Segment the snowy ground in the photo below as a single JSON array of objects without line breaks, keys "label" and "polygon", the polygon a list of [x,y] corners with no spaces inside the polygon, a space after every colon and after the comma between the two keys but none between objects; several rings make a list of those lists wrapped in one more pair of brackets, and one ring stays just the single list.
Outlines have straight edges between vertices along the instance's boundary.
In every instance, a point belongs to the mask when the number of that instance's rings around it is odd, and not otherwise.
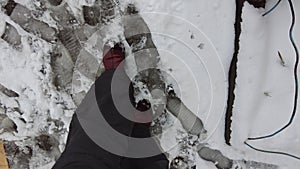
[{"label": "snowy ground", "polygon": [[[265,11],[256,9],[246,3],[244,8],[241,41],[241,48],[239,56],[237,88],[235,92],[237,96],[234,108],[233,126],[233,143],[234,147],[247,152],[247,158],[259,160],[281,165],[282,167],[291,168],[295,168],[300,165],[299,160],[277,155],[264,154],[249,150],[243,143],[246,138],[265,135],[273,132],[284,126],[289,120],[292,112],[294,92],[294,85],[293,72],[295,60],[295,53],[288,37],[288,33],[291,22],[291,15],[288,2],[284,0],[276,10],[263,18],[260,15]],[[299,142],[299,115],[296,115],[294,123],[282,133],[272,138],[251,143],[260,148],[285,152],[299,156],[300,149],[298,148]],[[299,47],[300,38],[299,23],[296,23],[294,34],[295,40]],[[299,9],[300,5],[299,1],[293,1],[296,12],[296,17],[299,17]],[[282,66],[277,53],[280,50],[286,66]],[[266,6],[269,10],[275,2],[271,1]]]},{"label": "snowy ground", "polygon": [[[293,80],[293,67],[295,59],[294,51],[288,38],[288,31],[291,21],[290,11],[287,1],[283,1],[275,11],[265,17],[260,16],[266,11],[262,9],[257,9],[246,2],[243,11],[242,33],[240,40],[240,49],[238,65],[238,75],[235,93],[236,97],[234,106],[232,130],[232,147],[226,146],[224,139],[224,124],[227,93],[227,74],[234,50],[235,1],[209,0],[193,0],[187,1],[181,0],[163,1],[147,0],[127,0],[121,3],[121,7],[127,3],[135,3],[152,31],[154,41],[160,53],[162,61],[162,68],[175,79],[178,85],[175,89],[187,106],[203,120],[209,135],[206,141],[214,148],[221,150],[224,154],[233,159],[244,159],[277,164],[282,168],[293,169],[300,165],[299,160],[283,156],[260,153],[250,149],[243,143],[248,137],[268,134],[282,126],[289,120],[293,104],[294,85]],[[6,114],[17,126],[17,132],[4,132],[0,135],[1,139],[15,142],[22,150],[28,148],[32,149],[32,158],[30,158],[30,168],[51,168],[54,160],[64,148],[69,123],[76,106],[68,92],[57,90],[53,83],[50,61],[50,53],[55,49],[53,45],[25,31],[4,14],[3,9],[1,9],[1,19],[16,27],[22,38],[22,49],[16,49],[3,40],[0,40],[0,84],[18,93],[20,97],[9,97],[4,94],[0,93],[0,114]],[[297,115],[292,126],[274,138],[261,141],[251,142],[255,146],[270,150],[279,150],[300,156],[300,150],[298,146],[300,142],[299,126],[299,115]],[[177,155],[175,134],[177,136],[176,125],[167,129],[168,131],[161,139],[162,146],[170,153],[171,159]],[[48,151],[38,146],[37,138],[44,133],[51,135],[55,150]],[[81,5],[92,4],[92,0],[81,1],[77,0],[67,0],[68,4],[77,18],[81,19]],[[86,49],[100,61],[102,49],[95,50],[97,40],[93,36],[88,42],[84,44]],[[198,156],[194,156],[198,168],[215,168],[214,164],[201,160]],[[26,1],[16,0],[31,10],[37,10],[39,0]],[[51,26],[56,24],[47,11],[38,18],[46,22]],[[300,44],[300,31],[297,22],[294,34],[297,45]],[[277,51],[282,54],[286,66],[281,66]],[[265,8],[270,9],[276,0],[269,0]],[[300,1],[294,1],[296,13],[300,8]],[[90,79],[82,79],[82,81],[87,80],[88,86],[91,82]],[[1,29],[5,22],[0,21]],[[1,4],[6,0],[0,0]]]}]

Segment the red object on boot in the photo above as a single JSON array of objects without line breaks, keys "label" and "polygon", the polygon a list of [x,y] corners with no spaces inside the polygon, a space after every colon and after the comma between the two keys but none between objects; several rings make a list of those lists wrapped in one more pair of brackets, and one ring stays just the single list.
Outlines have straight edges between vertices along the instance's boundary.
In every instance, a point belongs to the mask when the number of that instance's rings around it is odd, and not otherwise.
[{"label": "red object on boot", "polygon": [[103,55],[103,63],[106,71],[107,70],[116,69],[119,65],[125,58],[125,54],[124,49],[118,42],[114,47],[112,47],[107,44],[104,46]]}]

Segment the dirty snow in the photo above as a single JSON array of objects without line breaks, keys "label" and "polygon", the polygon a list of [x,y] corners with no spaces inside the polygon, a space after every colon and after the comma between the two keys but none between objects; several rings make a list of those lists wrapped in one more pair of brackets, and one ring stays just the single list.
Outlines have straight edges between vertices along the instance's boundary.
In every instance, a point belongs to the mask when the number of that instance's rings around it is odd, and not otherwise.
[{"label": "dirty snow", "polygon": [[[236,96],[233,115],[232,136],[233,147],[226,146],[224,142],[224,115],[227,95],[227,74],[234,49],[234,35],[235,1],[209,0],[192,0],[188,1],[180,0],[163,0],[159,1],[151,0],[127,0],[120,3],[121,8],[127,3],[135,3],[140,10],[143,17],[148,24],[153,34],[153,38],[162,59],[162,69],[171,76],[177,85],[175,89],[187,106],[202,119],[209,133],[207,141],[214,148],[220,149],[229,158],[253,160],[276,164],[283,168],[291,169],[300,165],[299,161],[288,157],[260,153],[250,149],[243,144],[247,137],[267,134],[284,125],[289,119],[292,108],[294,88],[292,71],[295,59],[295,55],[288,38],[288,31],[290,24],[290,13],[287,1],[283,1],[275,11],[265,17],[261,16],[265,9],[257,9],[245,2],[243,13],[241,47],[239,55],[237,87],[235,92]],[[33,144],[32,147],[36,147],[35,142],[25,143],[24,138],[35,137],[44,132],[53,134],[59,143],[58,147],[62,152],[66,140],[69,123],[76,106],[69,93],[62,91],[57,91],[53,85],[50,62],[50,53],[53,46],[37,37],[26,32],[6,16],[1,8],[1,18],[15,26],[22,37],[23,50],[15,49],[0,38],[0,83],[10,89],[18,93],[20,97],[10,98],[0,93],[0,106],[8,108],[5,113],[17,124],[17,132],[0,134],[2,140],[19,140],[18,145]],[[293,125],[277,136],[271,139],[260,141],[250,142],[258,147],[271,150],[279,150],[300,156],[299,144],[300,140],[299,130],[300,128],[298,114]],[[47,154],[38,148],[34,148],[34,153],[30,163],[31,168],[51,168],[57,155],[53,154]],[[170,127],[161,140],[162,146],[168,150],[172,157],[176,156],[176,129]],[[75,15],[80,21],[80,5],[91,5],[93,1],[77,1],[68,0],[67,2]],[[202,160],[197,156],[193,156],[198,168],[215,168],[213,164]],[[18,1],[30,9],[35,9],[34,5],[39,0],[29,1]],[[47,12],[40,19],[54,26],[54,21]],[[296,44],[300,44],[300,28],[297,24],[294,33]],[[85,44],[85,49],[93,49],[96,41],[92,39]],[[277,55],[277,51],[281,52],[285,61],[285,68],[281,65]],[[114,37],[113,32],[121,31],[117,24],[106,39]],[[300,8],[300,1],[293,1],[297,12]],[[268,1],[266,9],[271,8],[275,1]],[[3,27],[5,22],[0,22],[0,31]],[[57,121],[63,122],[63,126],[57,125]],[[102,49],[94,53],[99,54]]]}]

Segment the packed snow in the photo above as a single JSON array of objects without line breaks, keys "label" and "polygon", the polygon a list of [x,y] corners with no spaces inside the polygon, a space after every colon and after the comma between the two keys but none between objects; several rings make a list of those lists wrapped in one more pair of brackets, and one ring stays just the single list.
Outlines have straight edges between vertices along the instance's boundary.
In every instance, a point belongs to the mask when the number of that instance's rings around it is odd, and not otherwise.
[{"label": "packed snow", "polygon": [[[203,120],[205,127],[208,131],[208,137],[204,142],[209,144],[212,148],[220,150],[223,154],[232,159],[239,160],[243,159],[275,164],[284,169],[293,169],[300,165],[300,160],[285,156],[263,153],[250,149],[244,143],[248,137],[265,135],[273,132],[286,124],[290,118],[293,106],[294,88],[293,72],[295,59],[295,53],[289,40],[288,33],[291,22],[291,15],[288,2],[284,1],[269,15],[262,17],[263,13],[274,5],[275,0],[267,0],[266,9],[261,8],[257,9],[245,2],[242,16],[243,20],[238,61],[237,77],[233,115],[231,146],[225,145],[224,134],[225,115],[228,81],[228,71],[234,51],[234,45],[235,1],[209,0],[171,0],[126,0],[119,3],[119,8],[123,9],[128,3],[134,3],[149,26],[161,58],[161,68],[170,82],[174,84],[174,89],[186,105]],[[65,147],[69,124],[78,104],[72,97],[81,92],[85,93],[93,82],[92,78],[85,76],[81,71],[77,74],[80,78],[73,81],[71,90],[59,90],[54,83],[51,62],[52,53],[58,49],[56,44],[45,41],[38,36],[26,31],[6,15],[2,7],[0,13],[0,33],[5,32],[5,24],[8,23],[15,27],[21,36],[21,45],[15,46],[0,38],[0,85],[17,93],[19,97],[9,97],[0,91],[0,114],[4,114],[16,124],[16,131],[8,132],[0,128],[0,139],[14,143],[22,150],[31,152],[28,168],[51,168]],[[300,156],[300,138],[299,109],[293,124],[281,133],[270,139],[248,142],[262,149],[281,151]],[[103,43],[108,39],[113,39],[121,35],[123,30],[118,23],[120,19],[115,19],[116,23],[112,23],[109,28],[103,28],[105,35],[96,31],[81,45],[89,55],[86,59],[92,58],[97,61],[93,67],[96,74],[100,66]],[[162,147],[169,153],[170,161],[179,154],[178,141],[187,135],[181,132],[181,127],[173,117],[173,123],[164,125],[164,133],[160,139]],[[39,10],[43,0],[15,0],[36,13],[42,12],[35,18],[47,23],[51,27],[57,28],[56,19],[51,17],[50,10],[43,11]],[[65,0],[77,20],[82,22],[82,5],[92,6],[94,0]],[[199,168],[216,168],[214,164],[201,159],[193,149],[189,149],[188,159]],[[51,152],[39,145],[39,139],[42,134],[51,135],[50,142],[53,146]],[[296,20],[296,25],[294,33],[296,44],[300,46],[300,27]],[[293,1],[297,19],[300,17],[300,1]],[[284,66],[278,56],[279,50],[284,61]],[[0,4],[5,4],[7,0],[0,0]],[[85,57],[79,56],[79,60]]]}]

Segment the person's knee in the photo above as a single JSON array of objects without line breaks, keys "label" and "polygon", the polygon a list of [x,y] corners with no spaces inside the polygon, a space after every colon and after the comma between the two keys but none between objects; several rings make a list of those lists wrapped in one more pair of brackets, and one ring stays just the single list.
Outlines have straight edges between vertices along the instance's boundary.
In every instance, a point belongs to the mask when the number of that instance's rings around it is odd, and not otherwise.
[{"label": "person's knee", "polygon": [[145,167],[144,169],[168,169],[169,167],[169,161],[167,160],[159,160],[161,161],[156,161],[154,162],[150,165]]}]

